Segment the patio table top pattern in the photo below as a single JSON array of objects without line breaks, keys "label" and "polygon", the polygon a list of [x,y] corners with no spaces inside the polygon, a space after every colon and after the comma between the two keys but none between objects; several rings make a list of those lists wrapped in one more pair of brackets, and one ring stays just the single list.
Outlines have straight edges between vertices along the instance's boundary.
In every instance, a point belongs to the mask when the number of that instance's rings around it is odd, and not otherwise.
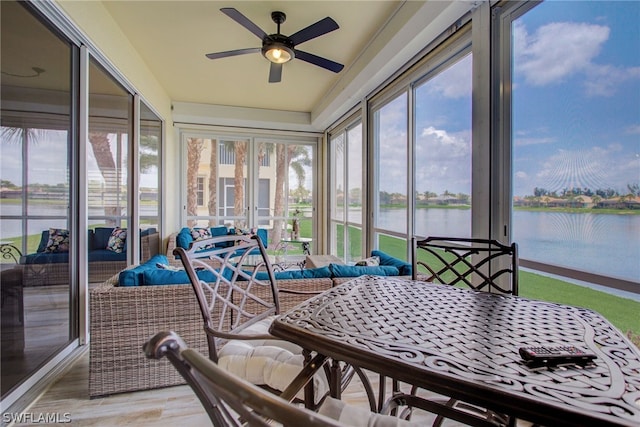
[{"label": "patio table top pattern", "polygon": [[[296,343],[309,350],[454,398],[545,425],[640,425],[640,351],[602,316],[588,309],[515,297],[464,290],[448,286],[376,276],[363,276],[326,291],[276,319],[271,328],[272,334]],[[573,345],[587,348],[598,355],[593,367],[566,366],[553,368],[531,369],[522,362],[517,349],[528,345]]]}]

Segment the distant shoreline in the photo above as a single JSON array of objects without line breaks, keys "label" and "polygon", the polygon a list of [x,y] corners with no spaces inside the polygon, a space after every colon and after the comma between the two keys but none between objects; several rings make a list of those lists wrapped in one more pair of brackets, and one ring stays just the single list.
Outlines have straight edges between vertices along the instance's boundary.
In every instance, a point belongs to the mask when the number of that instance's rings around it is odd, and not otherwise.
[{"label": "distant shoreline", "polygon": [[[636,215],[640,215],[640,209],[621,209],[599,208],[578,208],[556,207],[513,207],[514,211],[527,211],[534,212],[557,213],[569,213],[592,214]],[[471,206],[467,205],[430,205],[418,204],[415,209],[459,209],[457,210],[471,209]],[[407,205],[393,204],[380,205],[381,209],[405,209]]]}]

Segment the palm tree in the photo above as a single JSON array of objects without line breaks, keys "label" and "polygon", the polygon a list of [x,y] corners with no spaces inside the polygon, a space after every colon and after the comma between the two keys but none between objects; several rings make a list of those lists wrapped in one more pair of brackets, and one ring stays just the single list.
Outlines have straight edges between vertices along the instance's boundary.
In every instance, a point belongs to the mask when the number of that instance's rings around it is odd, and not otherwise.
[{"label": "palm tree", "polygon": [[[244,167],[246,162],[247,146],[247,141],[235,141],[234,144],[235,157],[234,180],[234,216],[239,217],[246,215],[244,208],[244,187],[245,183],[244,172]],[[246,220],[235,219],[235,224],[236,228],[242,229],[246,227]]]},{"label": "palm tree", "polygon": [[285,204],[285,186],[288,180],[288,171],[291,166],[298,177],[299,182],[304,182],[304,170],[303,165],[310,165],[311,161],[306,146],[280,144],[276,144],[276,183],[274,207],[274,215],[277,219],[274,220],[273,241],[278,243],[282,238],[282,231],[285,219],[281,218],[285,216],[284,208]]},{"label": "palm tree", "polygon": [[209,170],[208,190],[209,197],[208,201],[209,223],[210,228],[217,225],[215,219],[218,214],[218,206],[217,202],[218,196],[218,185],[217,187],[218,179],[217,173],[218,163],[218,143],[216,139],[211,139],[211,148]]},{"label": "palm tree", "polygon": [[[104,213],[107,218],[106,223],[109,225],[117,225],[112,217],[118,217],[122,214],[117,202],[120,196],[120,189],[119,185],[120,179],[120,169],[116,165],[109,140],[107,132],[89,132],[88,138],[97,164],[105,183],[103,192],[108,196],[105,200]],[[116,200],[112,199],[115,194]]]}]

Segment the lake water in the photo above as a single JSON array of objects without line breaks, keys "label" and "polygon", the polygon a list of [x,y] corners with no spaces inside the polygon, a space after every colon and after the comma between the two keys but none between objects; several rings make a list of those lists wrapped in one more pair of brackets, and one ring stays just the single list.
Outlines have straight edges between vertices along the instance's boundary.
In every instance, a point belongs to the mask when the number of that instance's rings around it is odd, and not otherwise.
[{"label": "lake water", "polygon": [[[547,263],[614,277],[640,282],[640,215],[629,215],[514,211],[514,233],[513,240],[518,243],[521,258]],[[445,209],[419,209],[415,211],[416,221],[416,233],[423,236],[434,235],[460,237],[467,237],[471,235],[471,210]],[[403,232],[406,222],[405,210],[396,209],[384,209],[378,225],[382,228]],[[353,218],[357,216],[358,212],[352,212]]]}]

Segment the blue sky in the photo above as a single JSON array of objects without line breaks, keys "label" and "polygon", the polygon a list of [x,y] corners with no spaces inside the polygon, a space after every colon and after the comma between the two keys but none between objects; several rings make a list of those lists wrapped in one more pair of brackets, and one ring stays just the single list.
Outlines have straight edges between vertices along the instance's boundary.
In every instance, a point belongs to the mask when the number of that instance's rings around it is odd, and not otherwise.
[{"label": "blue sky", "polygon": [[515,141],[514,170],[514,195],[531,195],[535,186],[557,191],[568,187],[611,188],[624,192],[628,184],[640,184],[640,24],[640,2],[551,1],[546,2],[527,13],[514,23],[514,112],[513,125]]},{"label": "blue sky", "polygon": [[[612,188],[624,194],[627,184],[640,184],[640,24],[640,1],[547,1],[535,7],[516,21],[513,26],[514,65],[513,86],[514,194],[518,196],[532,195],[535,186],[557,192],[569,187]],[[470,164],[471,158],[471,59],[469,55],[419,88],[416,97],[417,191],[450,192],[471,194]],[[398,149],[406,135],[404,130],[403,102],[396,102],[384,109],[387,115],[396,118],[398,125],[391,134],[382,134],[381,141],[387,148],[383,151],[401,153]],[[385,179],[379,184],[383,191],[402,192],[403,185],[399,171],[405,170],[402,159],[384,157]]]}]

